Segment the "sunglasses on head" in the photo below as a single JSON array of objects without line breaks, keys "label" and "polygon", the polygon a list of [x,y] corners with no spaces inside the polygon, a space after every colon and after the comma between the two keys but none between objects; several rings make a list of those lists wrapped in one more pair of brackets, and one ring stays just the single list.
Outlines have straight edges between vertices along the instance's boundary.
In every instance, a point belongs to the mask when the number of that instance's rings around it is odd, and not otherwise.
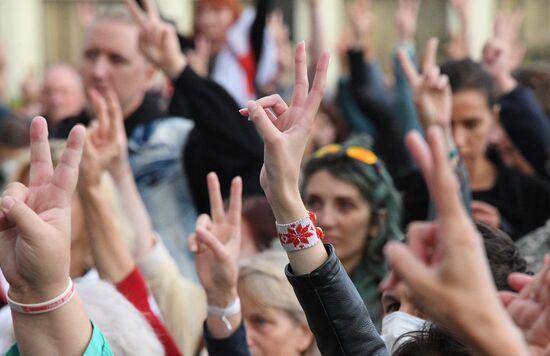
[{"label": "sunglasses on head", "polygon": [[340,155],[342,154],[348,157],[359,161],[364,163],[368,165],[374,165],[378,162],[378,158],[375,153],[370,150],[360,146],[348,146],[346,147],[339,144],[329,144],[317,150],[312,156],[316,158],[321,158],[330,155]]}]

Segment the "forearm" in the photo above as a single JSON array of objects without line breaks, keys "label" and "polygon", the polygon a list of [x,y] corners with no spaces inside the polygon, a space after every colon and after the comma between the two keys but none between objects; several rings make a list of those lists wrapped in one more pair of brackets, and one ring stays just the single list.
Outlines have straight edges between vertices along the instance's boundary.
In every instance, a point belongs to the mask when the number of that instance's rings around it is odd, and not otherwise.
[{"label": "forearm", "polygon": [[115,283],[117,283],[124,279],[134,268],[135,264],[130,252],[120,237],[112,217],[109,207],[103,199],[99,186],[80,187],[79,191],[82,202],[86,230],[89,238],[92,255],[94,259],[95,266],[101,276]]},{"label": "forearm", "polygon": [[[86,349],[90,340],[92,333],[92,326],[80,299],[76,293],[70,302],[58,309],[48,313],[35,315],[23,314],[16,312],[12,312],[14,330],[18,348],[21,355],[82,355]],[[29,300],[30,303],[44,300],[39,300]],[[23,300],[19,300],[12,296],[15,301],[24,302]]]},{"label": "forearm", "polygon": [[139,259],[145,255],[153,248],[155,241],[155,234],[150,217],[139,192],[132,173],[129,164],[125,164],[126,168],[120,170],[118,175],[113,175],[113,179],[118,192],[118,196],[124,212],[127,218],[131,223],[133,232],[137,242],[134,258]]},{"label": "forearm", "polygon": [[307,317],[310,327],[316,338],[321,353],[329,355],[354,355],[358,354],[375,355],[387,355],[388,353],[385,346],[371,321],[369,313],[361,297],[337,257],[332,246],[324,246],[318,243],[329,257],[323,264],[310,273],[303,275],[298,274],[292,266],[286,270],[286,274]]}]

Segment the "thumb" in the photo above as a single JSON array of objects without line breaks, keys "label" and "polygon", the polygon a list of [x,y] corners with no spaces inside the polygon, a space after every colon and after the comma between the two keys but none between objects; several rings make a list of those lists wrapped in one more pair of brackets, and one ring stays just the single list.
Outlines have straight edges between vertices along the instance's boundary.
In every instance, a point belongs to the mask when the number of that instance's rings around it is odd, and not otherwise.
[{"label": "thumb", "polygon": [[249,101],[247,105],[250,119],[252,120],[260,132],[265,142],[272,142],[280,132],[274,125],[269,118],[264,110],[261,105],[254,101]]},{"label": "thumb", "polygon": [[44,221],[30,208],[22,202],[10,196],[6,196],[2,198],[1,205],[1,209],[8,221],[9,221],[16,225],[17,229],[21,232],[22,238],[31,241],[44,232],[46,228]]},{"label": "thumb", "polygon": [[398,242],[388,242],[384,248],[384,252],[393,272],[410,287],[410,289],[418,295],[424,295],[429,292],[430,294],[432,277],[430,270],[419,260],[405,244]]}]

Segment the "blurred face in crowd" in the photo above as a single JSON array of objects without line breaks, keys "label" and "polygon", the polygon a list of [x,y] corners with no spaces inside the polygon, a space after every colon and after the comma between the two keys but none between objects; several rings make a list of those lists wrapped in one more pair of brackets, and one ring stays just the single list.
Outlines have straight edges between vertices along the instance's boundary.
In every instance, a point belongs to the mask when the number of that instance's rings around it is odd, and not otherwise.
[{"label": "blurred face in crowd", "polygon": [[316,224],[324,230],[326,242],[334,245],[337,254],[348,272],[361,261],[369,233],[371,212],[369,204],[356,186],[335,177],[327,170],[322,169],[312,174],[308,180],[305,189],[305,202],[308,209],[317,215]]},{"label": "blurred face in crowd", "polygon": [[243,319],[246,327],[247,337],[247,341],[250,352],[253,356],[296,356],[306,351],[313,340],[312,334],[307,324],[303,324],[293,318],[291,314],[284,310],[259,305],[249,296],[240,293]]},{"label": "blurred face in crowd", "polygon": [[226,6],[215,6],[207,4],[203,4],[198,7],[195,19],[195,24],[197,35],[203,36],[208,40],[216,43],[224,40],[227,31],[234,21],[234,14],[230,7]]},{"label": "blurred face in crowd", "polygon": [[506,165],[512,167],[521,172],[528,175],[534,175],[535,171],[531,164],[527,161],[517,147],[513,143],[502,126],[496,125],[492,131],[490,137],[490,142],[498,151],[501,158]]},{"label": "blurred face in crowd", "polygon": [[403,282],[399,282],[395,287],[390,290],[384,292],[382,296],[383,316],[386,316],[394,312],[399,311],[415,316],[422,318],[426,316],[412,303],[411,294],[409,289]]},{"label": "blurred face in crowd", "polygon": [[146,92],[150,87],[154,74],[154,69],[147,61],[140,51],[138,39],[139,29],[134,25],[120,21],[110,20],[100,20],[90,27],[85,37],[81,70],[84,82],[86,88],[93,87],[104,93],[106,88],[111,84],[118,97],[125,117],[134,112],[140,105]]},{"label": "blurred face in crowd", "polygon": [[495,115],[492,109],[488,104],[486,97],[482,92],[475,90],[464,90],[453,94],[452,122],[453,136],[458,149],[466,164],[470,165],[480,159],[484,159],[489,140],[490,133],[494,126],[495,120]]},{"label": "blurred face in crowd", "polygon": [[317,114],[316,117],[311,135],[311,139],[316,147],[321,147],[326,145],[332,143],[336,142],[337,134],[337,130],[335,126],[332,122],[328,114],[320,110]]},{"label": "blurred face in crowd", "polygon": [[55,124],[68,117],[76,115],[82,110],[85,104],[85,98],[83,85],[79,75],[73,68],[63,65],[50,68],[45,75],[42,90],[42,96],[43,114],[50,122]]}]

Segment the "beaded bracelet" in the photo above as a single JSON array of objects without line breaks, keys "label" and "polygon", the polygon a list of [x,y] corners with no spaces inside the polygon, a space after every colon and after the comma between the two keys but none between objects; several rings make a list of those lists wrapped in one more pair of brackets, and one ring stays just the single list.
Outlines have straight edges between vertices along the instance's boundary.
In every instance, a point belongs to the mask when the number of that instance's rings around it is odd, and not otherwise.
[{"label": "beaded bracelet", "polygon": [[314,225],[316,218],[315,214],[311,212],[307,212],[306,216],[291,223],[283,224],[276,223],[276,226],[278,237],[285,251],[290,252],[306,249],[316,245],[324,236],[322,229]]}]

